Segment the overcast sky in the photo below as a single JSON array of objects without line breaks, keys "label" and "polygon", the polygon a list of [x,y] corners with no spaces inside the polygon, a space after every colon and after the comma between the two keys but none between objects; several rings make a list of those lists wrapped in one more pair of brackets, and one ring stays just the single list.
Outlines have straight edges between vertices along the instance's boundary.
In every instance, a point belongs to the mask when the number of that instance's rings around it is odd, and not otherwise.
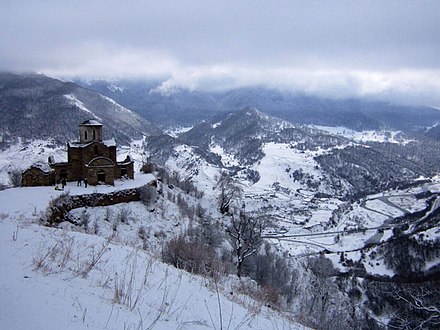
[{"label": "overcast sky", "polygon": [[440,106],[440,1],[270,1],[256,0],[188,1],[184,0],[160,1],[87,1],[2,0],[0,8],[0,70],[41,72],[51,76],[67,78],[159,78],[165,81],[162,88],[221,89],[261,84],[284,89],[298,90],[334,97],[367,96]]}]

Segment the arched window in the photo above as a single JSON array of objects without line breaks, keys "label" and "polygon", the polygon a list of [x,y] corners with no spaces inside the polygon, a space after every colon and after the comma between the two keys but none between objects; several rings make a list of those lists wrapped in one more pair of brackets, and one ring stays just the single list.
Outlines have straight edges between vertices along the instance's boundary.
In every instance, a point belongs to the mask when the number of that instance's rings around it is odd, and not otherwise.
[{"label": "arched window", "polygon": [[84,132],[85,139],[87,142],[87,131]]},{"label": "arched window", "polygon": [[93,140],[96,140],[96,137],[95,130],[93,130]]}]

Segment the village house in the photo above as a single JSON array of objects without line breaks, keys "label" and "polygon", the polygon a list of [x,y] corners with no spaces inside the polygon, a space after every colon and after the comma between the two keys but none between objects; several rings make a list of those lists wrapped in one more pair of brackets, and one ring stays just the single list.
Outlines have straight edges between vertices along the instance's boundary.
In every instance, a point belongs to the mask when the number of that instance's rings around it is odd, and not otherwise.
[{"label": "village house", "polygon": [[134,179],[134,162],[128,155],[125,160],[118,162],[116,152],[116,144],[114,139],[102,141],[102,124],[95,120],[87,120],[79,125],[79,141],[75,142],[71,142],[67,144],[67,162],[54,162],[53,157],[49,157],[48,166],[34,165],[25,171],[22,176],[22,186],[50,185],[59,182],[63,179],[70,181],[87,180],[89,185],[105,184],[114,185],[114,179],[119,179],[124,177]]}]

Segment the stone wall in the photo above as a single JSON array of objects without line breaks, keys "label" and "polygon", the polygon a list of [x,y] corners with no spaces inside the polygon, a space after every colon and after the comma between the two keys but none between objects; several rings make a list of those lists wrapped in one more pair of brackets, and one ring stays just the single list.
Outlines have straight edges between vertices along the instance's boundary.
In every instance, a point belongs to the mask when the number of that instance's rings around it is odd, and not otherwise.
[{"label": "stone wall", "polygon": [[37,168],[32,167],[22,173],[22,186],[47,186],[54,185],[55,183],[55,172],[50,171],[52,172],[47,173]]},{"label": "stone wall", "polygon": [[50,226],[58,224],[64,221],[69,221],[68,214],[71,210],[82,207],[93,207],[115,205],[115,204],[132,202],[141,200],[141,196],[138,188],[123,190],[105,194],[103,193],[98,193],[79,195],[72,196],[67,194],[62,195],[51,202],[48,208],[46,222]]}]

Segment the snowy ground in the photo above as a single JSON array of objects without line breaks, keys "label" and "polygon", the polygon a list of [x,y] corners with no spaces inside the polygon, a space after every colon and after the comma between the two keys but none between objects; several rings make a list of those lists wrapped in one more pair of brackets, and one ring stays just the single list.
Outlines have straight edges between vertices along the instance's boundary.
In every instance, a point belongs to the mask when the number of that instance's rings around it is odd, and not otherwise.
[{"label": "snowy ground", "polygon": [[321,130],[326,131],[334,135],[339,135],[358,142],[369,142],[367,141],[376,142],[403,143],[407,143],[410,141],[403,138],[400,131],[388,131],[390,130],[376,131],[373,130],[369,131],[357,131],[353,130],[343,127],[338,127],[320,126],[314,125],[314,127]]},{"label": "snowy ground", "polygon": [[[233,278],[223,278],[216,285],[210,280],[181,271],[160,262],[156,256],[132,246],[125,240],[123,244],[117,240],[65,229],[48,228],[38,224],[39,213],[45,209],[51,199],[60,193],[52,187],[37,187],[33,188],[16,188],[0,191],[0,261],[2,265],[0,273],[0,329],[7,329],[204,329],[208,328],[253,329],[298,329],[302,327],[245,296],[236,292],[235,287],[240,284]],[[135,181],[118,182],[114,187],[99,187],[95,189],[100,192],[126,188],[145,183],[153,178],[147,175],[138,175]],[[91,192],[96,188],[76,187],[76,183],[69,183],[66,189],[72,194]],[[134,202],[133,211],[135,216],[142,206]],[[95,216],[99,219],[99,212],[103,212],[103,208],[96,208]]]}]

